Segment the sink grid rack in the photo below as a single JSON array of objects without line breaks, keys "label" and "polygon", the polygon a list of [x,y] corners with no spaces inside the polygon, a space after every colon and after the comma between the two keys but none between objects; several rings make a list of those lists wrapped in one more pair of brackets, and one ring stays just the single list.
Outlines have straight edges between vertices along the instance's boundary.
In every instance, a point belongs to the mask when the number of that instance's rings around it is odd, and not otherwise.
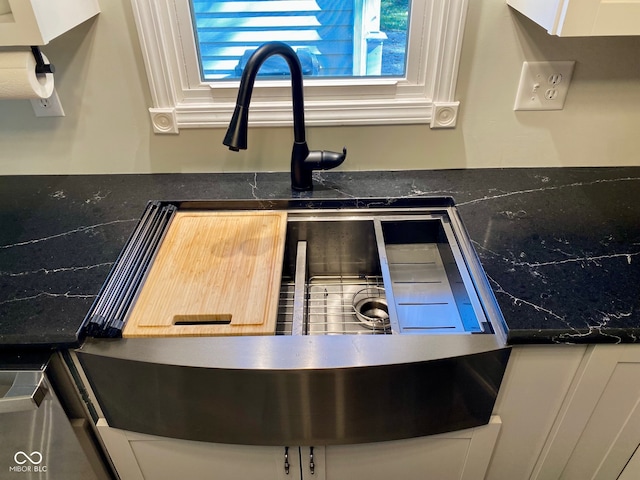
[{"label": "sink grid rack", "polygon": [[[364,290],[368,296],[385,299],[382,276],[316,276],[310,278],[305,287],[305,300],[306,322],[301,332],[306,335],[345,335],[360,334],[364,335],[391,334],[390,326],[373,328],[356,316],[354,305],[354,297]],[[276,330],[276,335],[291,335],[293,330],[295,289],[294,282],[290,280],[284,280],[281,286],[278,319]]]}]

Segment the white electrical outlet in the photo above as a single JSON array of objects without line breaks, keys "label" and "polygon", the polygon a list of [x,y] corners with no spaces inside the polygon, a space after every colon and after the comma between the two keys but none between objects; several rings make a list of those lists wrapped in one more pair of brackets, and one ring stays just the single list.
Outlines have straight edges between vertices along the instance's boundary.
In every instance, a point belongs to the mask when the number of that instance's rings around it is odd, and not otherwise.
[{"label": "white electrical outlet", "polygon": [[552,62],[524,62],[515,103],[514,110],[559,110],[563,109],[569,86],[576,61],[554,61]]},{"label": "white electrical outlet", "polygon": [[30,99],[36,117],[58,117],[65,116],[65,114],[56,90],[54,89],[52,94],[49,98],[43,99]]}]

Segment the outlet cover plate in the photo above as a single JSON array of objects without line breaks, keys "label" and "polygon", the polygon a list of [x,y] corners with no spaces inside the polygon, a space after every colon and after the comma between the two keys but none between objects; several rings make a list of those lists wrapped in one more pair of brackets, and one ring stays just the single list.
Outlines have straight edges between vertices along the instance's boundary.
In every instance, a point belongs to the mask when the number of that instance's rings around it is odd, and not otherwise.
[{"label": "outlet cover plate", "polygon": [[556,61],[544,62],[524,62],[522,70],[514,107],[515,111],[548,110],[563,110],[576,61]]},{"label": "outlet cover plate", "polygon": [[64,117],[65,114],[56,90],[54,89],[52,94],[49,98],[43,99],[31,99],[32,108],[36,117]]}]

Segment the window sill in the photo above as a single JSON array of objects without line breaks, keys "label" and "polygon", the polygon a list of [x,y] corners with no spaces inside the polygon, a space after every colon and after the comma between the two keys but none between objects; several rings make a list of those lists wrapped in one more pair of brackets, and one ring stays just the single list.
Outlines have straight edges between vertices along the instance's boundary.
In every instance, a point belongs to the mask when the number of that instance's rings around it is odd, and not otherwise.
[{"label": "window sill", "polygon": [[[414,100],[392,104],[368,101],[358,102],[305,102],[305,123],[309,126],[385,125],[390,124],[429,124],[431,128],[453,128],[456,124],[459,102],[448,102],[434,103],[426,101],[420,103]],[[152,123],[155,133],[179,133],[179,128],[227,128],[234,106],[228,104],[217,106],[191,104],[172,107],[153,107],[149,109]],[[275,127],[292,125],[292,112],[290,103],[282,102],[257,102],[251,105],[250,122],[251,127]]]}]

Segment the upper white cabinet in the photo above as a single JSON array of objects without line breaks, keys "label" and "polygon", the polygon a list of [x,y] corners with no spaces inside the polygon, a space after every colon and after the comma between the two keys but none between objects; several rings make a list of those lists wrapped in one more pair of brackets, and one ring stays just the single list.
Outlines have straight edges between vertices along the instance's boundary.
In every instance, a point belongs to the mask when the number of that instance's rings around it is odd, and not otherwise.
[{"label": "upper white cabinet", "polygon": [[55,38],[99,13],[98,0],[0,0],[0,46],[40,46],[45,45]]},{"label": "upper white cabinet", "polygon": [[607,36],[640,35],[640,0],[507,0],[507,4],[531,19],[543,27],[551,34],[561,36]]}]

